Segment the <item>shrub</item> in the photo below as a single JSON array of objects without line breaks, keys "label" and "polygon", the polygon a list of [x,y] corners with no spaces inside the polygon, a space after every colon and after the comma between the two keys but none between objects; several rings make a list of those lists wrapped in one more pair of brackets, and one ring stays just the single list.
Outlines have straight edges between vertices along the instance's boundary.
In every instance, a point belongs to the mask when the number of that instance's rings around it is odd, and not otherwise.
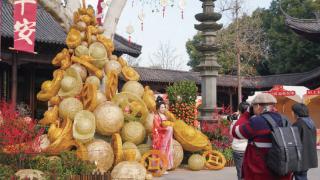
[{"label": "shrub", "polygon": [[20,115],[13,105],[2,101],[0,103],[0,120],[1,118],[0,127],[0,148],[2,148],[4,152],[9,153],[27,153],[32,154],[40,151],[40,136],[44,133],[44,129],[37,127],[37,122],[29,117]]},{"label": "shrub", "polygon": [[60,154],[60,158],[55,158],[49,159],[51,158],[44,156],[46,155],[39,155],[35,157],[28,163],[32,169],[37,169],[51,175],[51,177],[54,177],[60,179],[67,179],[72,175],[84,175],[92,173],[95,168],[96,168],[95,165],[87,161],[83,161],[77,158],[77,157],[74,151],[67,151]]},{"label": "shrub", "polygon": [[0,164],[0,180],[7,180],[14,176],[14,174],[15,172],[11,166]]},{"label": "shrub", "polygon": [[195,83],[190,81],[180,81],[182,82],[177,82],[167,88],[168,97],[170,105],[170,106],[169,110],[179,119],[183,120],[188,124],[193,126],[195,125],[194,121],[196,120],[196,105],[197,91],[197,87]]}]

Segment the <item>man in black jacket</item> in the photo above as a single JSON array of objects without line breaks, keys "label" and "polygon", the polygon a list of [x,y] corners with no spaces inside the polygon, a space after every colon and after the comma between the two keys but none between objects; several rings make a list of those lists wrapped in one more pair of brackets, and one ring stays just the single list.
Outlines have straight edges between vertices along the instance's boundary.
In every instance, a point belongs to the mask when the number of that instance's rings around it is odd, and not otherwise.
[{"label": "man in black jacket", "polygon": [[292,110],[294,113],[297,120],[293,125],[294,126],[298,127],[302,144],[303,145],[302,158],[302,171],[298,172],[294,172],[295,178],[297,180],[307,180],[307,173],[308,169],[312,168],[316,168],[318,166],[318,162],[316,144],[316,129],[315,125],[313,121],[309,116],[308,108],[304,104],[300,103],[299,103],[292,105]]}]

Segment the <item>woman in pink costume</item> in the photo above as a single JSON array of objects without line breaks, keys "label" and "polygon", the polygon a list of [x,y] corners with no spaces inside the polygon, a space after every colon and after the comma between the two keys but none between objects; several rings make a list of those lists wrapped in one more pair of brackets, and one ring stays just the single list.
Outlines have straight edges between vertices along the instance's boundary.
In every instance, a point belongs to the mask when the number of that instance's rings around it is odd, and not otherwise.
[{"label": "woman in pink costume", "polygon": [[156,101],[156,107],[157,111],[155,114],[153,123],[152,144],[152,148],[158,150],[159,150],[164,154],[166,155],[168,162],[168,169],[171,169],[173,166],[173,127],[169,125],[171,124],[170,123],[166,123],[167,119],[167,118],[164,113],[165,113],[166,109],[165,104],[163,100],[159,95]]}]

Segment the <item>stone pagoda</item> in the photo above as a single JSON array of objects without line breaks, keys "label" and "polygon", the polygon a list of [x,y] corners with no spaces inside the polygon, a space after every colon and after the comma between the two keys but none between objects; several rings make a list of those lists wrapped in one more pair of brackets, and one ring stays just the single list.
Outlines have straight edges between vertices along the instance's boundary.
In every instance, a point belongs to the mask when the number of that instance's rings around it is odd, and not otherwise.
[{"label": "stone pagoda", "polygon": [[203,56],[201,60],[200,65],[197,67],[200,72],[201,80],[201,86],[202,104],[200,108],[199,107],[200,115],[198,118],[200,122],[205,122],[203,121],[212,122],[216,122],[217,120],[213,115],[217,106],[217,81],[218,71],[220,66],[217,62],[217,58],[215,54],[218,50],[218,46],[215,42],[216,35],[216,31],[222,29],[222,25],[215,22],[221,19],[221,14],[214,12],[214,0],[199,0],[203,2],[202,6],[203,12],[195,15],[195,18],[201,23],[195,25],[195,29],[201,32],[202,37],[202,41],[196,46],[197,50],[201,52]]}]

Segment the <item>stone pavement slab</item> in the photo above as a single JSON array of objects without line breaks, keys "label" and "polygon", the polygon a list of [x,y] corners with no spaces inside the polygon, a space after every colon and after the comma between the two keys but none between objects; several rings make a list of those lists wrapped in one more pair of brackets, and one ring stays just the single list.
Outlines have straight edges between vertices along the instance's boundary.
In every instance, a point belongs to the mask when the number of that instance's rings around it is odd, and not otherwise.
[{"label": "stone pavement slab", "polygon": [[[200,170],[202,171],[192,171],[185,169],[177,169],[174,171],[169,171],[169,173],[159,178],[152,178],[155,180],[237,180],[236,171],[235,167],[227,167],[223,169],[218,171]],[[312,169],[308,171],[308,179],[311,180],[320,180],[320,167]],[[318,151],[318,160],[320,166],[320,151]]]}]

